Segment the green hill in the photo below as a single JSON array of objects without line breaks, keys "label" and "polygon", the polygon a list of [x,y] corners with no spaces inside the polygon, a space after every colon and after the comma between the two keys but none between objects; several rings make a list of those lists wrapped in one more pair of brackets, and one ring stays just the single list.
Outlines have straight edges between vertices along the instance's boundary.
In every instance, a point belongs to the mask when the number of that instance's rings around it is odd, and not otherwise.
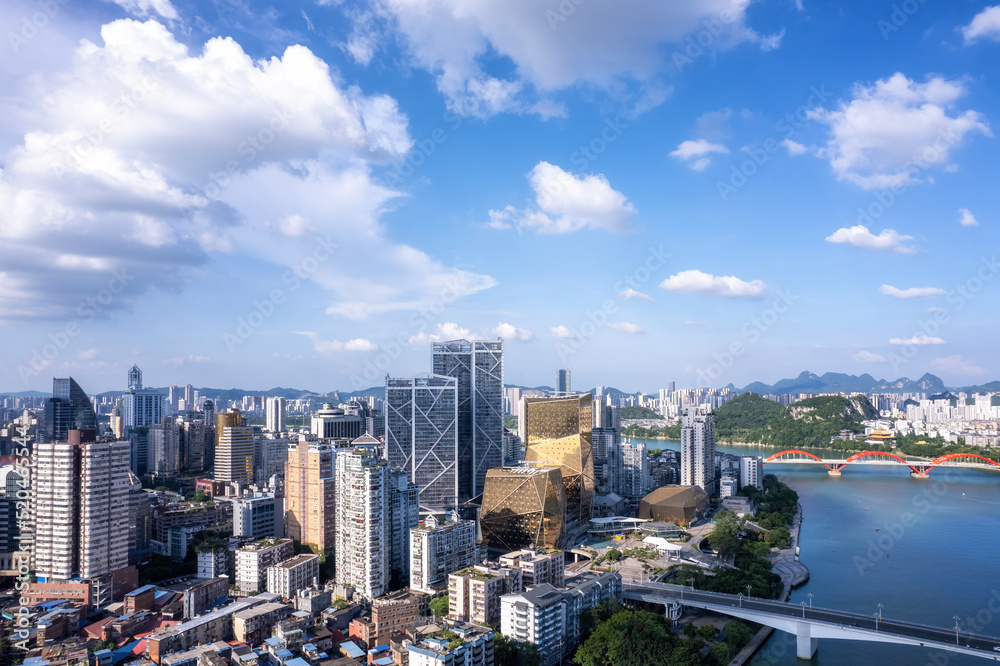
[{"label": "green hill", "polygon": [[627,406],[621,408],[620,415],[622,419],[663,419],[663,417],[655,411],[645,407],[639,406]]},{"label": "green hill", "polygon": [[831,439],[843,430],[859,433],[864,431],[862,421],[876,417],[877,412],[865,396],[847,398],[839,396],[822,396],[799,401],[786,408],[757,394],[747,393],[739,396],[715,410],[716,437],[720,441],[736,441],[784,447],[819,446],[829,446]]}]

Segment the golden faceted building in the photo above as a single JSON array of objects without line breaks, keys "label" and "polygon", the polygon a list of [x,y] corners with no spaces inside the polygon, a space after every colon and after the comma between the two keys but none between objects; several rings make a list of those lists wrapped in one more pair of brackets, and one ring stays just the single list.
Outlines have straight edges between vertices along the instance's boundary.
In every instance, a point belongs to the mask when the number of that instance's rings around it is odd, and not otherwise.
[{"label": "golden faceted building", "polygon": [[321,552],[328,549],[332,552],[335,539],[335,456],[336,450],[333,446],[302,437],[295,448],[290,448],[285,467],[285,507],[286,535],[298,543],[311,546]]},{"label": "golden faceted building", "polygon": [[567,534],[574,535],[586,530],[592,517],[595,492],[595,478],[592,445],[593,403],[592,395],[588,393],[552,398],[524,398],[525,434],[524,464],[533,467],[558,467],[561,473],[566,497],[567,511],[565,528]]},{"label": "golden faceted building", "polygon": [[541,548],[561,548],[565,534],[564,519],[566,511],[566,497],[560,470],[556,468],[509,467],[488,470],[485,480],[483,500],[481,511],[481,525],[484,539],[492,550],[510,551],[528,547]]}]

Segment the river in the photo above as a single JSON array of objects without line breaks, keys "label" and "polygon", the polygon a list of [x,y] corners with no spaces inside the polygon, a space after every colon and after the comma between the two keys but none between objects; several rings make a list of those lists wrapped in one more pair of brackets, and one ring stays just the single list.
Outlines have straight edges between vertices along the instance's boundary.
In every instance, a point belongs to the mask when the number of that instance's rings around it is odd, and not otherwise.
[{"label": "river", "polygon": [[[830,477],[820,465],[782,464],[765,466],[765,472],[774,474],[798,492],[804,513],[800,537],[801,561],[810,569],[810,580],[792,592],[790,602],[812,601],[814,606],[871,614],[883,603],[883,617],[948,628],[955,627],[954,615],[960,616],[960,630],[1000,637],[1000,473],[940,467],[931,471],[929,479],[911,479],[909,467],[848,465],[840,477]],[[807,662],[795,658],[795,637],[776,631],[750,662],[755,666],[773,666],[799,664],[834,665],[967,666],[986,663],[980,659],[918,647],[821,639],[815,659]],[[718,446],[716,451],[738,455],[771,455],[779,448]],[[678,441],[647,440],[648,448],[680,449]],[[845,457],[840,452],[806,449],[822,457]]]}]

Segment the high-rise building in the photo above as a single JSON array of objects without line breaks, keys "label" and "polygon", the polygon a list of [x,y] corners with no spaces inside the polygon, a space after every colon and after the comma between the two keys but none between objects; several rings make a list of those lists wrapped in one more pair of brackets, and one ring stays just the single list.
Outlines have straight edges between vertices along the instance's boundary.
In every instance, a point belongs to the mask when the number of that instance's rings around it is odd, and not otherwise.
[{"label": "high-rise building", "polygon": [[387,592],[390,580],[390,528],[389,513],[390,467],[379,455],[376,446],[358,446],[338,450],[336,458],[336,583],[354,588],[356,594],[368,599],[373,599]]},{"label": "high-rise building", "polygon": [[169,406],[172,411],[177,411],[178,405],[178,401],[180,397],[178,386],[174,385],[168,386],[167,402]]},{"label": "high-rise building", "polygon": [[477,565],[448,574],[449,620],[495,626],[500,621],[500,597],[505,594],[519,593],[523,590],[521,570],[517,568],[501,567],[495,568]]},{"label": "high-rise building", "polygon": [[181,447],[184,457],[183,463],[184,469],[190,472],[199,472],[205,470],[208,446],[210,440],[214,448],[214,436],[209,440],[206,432],[206,424],[203,420],[184,417],[184,421],[180,424],[181,432]]},{"label": "high-rise building", "polygon": [[165,418],[158,424],[150,426],[147,437],[149,454],[148,470],[151,474],[161,477],[173,477],[178,475],[181,469],[181,427]]},{"label": "high-rise building", "polygon": [[266,435],[257,435],[254,439],[254,479],[256,484],[261,487],[269,486],[272,478],[276,476],[283,479],[288,458],[290,440],[286,437],[275,437],[271,432]]},{"label": "high-rise building", "polygon": [[385,455],[392,467],[404,469],[419,489],[420,514],[446,512],[457,508],[459,503],[458,426],[458,384],[456,378],[430,374],[411,378],[386,378],[386,408],[385,412],[386,434]]},{"label": "high-rise building", "polygon": [[503,340],[492,341],[474,340],[456,340],[434,344],[432,348],[432,371],[435,375],[454,377],[457,381],[459,503],[463,503],[482,494],[487,469],[503,466],[503,401],[504,383]]},{"label": "high-rise building", "polygon": [[128,507],[130,503],[129,447],[127,442],[84,442],[79,431],[69,431],[68,441],[36,443],[32,458],[31,480],[34,500],[32,507],[34,529],[33,568],[40,581],[83,579],[92,581],[92,603],[99,605],[111,600],[110,574],[128,566],[130,531]]},{"label": "high-rise building", "polygon": [[122,395],[122,415],[126,433],[137,428],[148,427],[161,423],[165,413],[165,403],[163,394],[153,390],[143,388],[141,371],[137,366],[133,365],[128,374],[128,390]]},{"label": "high-rise building", "polygon": [[560,468],[565,489],[567,509],[566,520],[566,536],[573,539],[587,530],[593,514],[595,483],[592,443],[593,407],[591,394],[587,393],[557,398],[526,398],[525,423],[526,437],[524,463],[537,468],[555,466]]},{"label": "high-rise building", "polygon": [[714,420],[710,406],[706,405],[691,406],[683,415],[681,433],[681,486],[699,486],[711,497],[716,491],[715,458],[715,443]]},{"label": "high-rise building", "polygon": [[622,458],[622,482],[620,495],[634,504],[648,493],[650,475],[646,444],[644,441],[630,438],[621,444]]},{"label": "high-rise building", "polygon": [[423,526],[411,530],[411,542],[410,589],[433,594],[448,589],[448,574],[475,564],[476,546],[476,523],[472,520],[462,520],[456,512],[451,512],[447,521],[439,523],[433,515],[426,516]]},{"label": "high-rise building", "polygon": [[282,397],[268,397],[266,401],[266,429],[273,433],[279,433],[285,431],[286,402],[286,398]]},{"label": "high-rise building", "polygon": [[192,384],[187,384],[184,388],[183,398],[188,409],[194,409],[194,392]]},{"label": "high-rise building", "polygon": [[620,432],[620,411],[618,407],[607,406],[595,400],[594,405],[594,427],[592,433],[595,476],[600,492],[622,494],[622,452]]},{"label": "high-rise building", "polygon": [[557,369],[555,372],[555,378],[554,393],[555,397],[561,397],[570,395],[572,391],[571,388],[571,374],[570,369]]},{"label": "high-rise building", "polygon": [[520,593],[501,596],[501,634],[522,643],[530,643],[538,645],[539,666],[553,666],[559,662],[563,656],[566,637],[566,606],[562,594],[550,584],[543,584]]},{"label": "high-rise building", "polygon": [[129,520],[128,560],[130,565],[138,565],[150,559],[152,554],[151,540],[152,536],[152,508],[149,501],[149,494],[143,489],[141,481],[130,471],[129,476]]},{"label": "high-rise building", "polygon": [[233,501],[233,536],[258,540],[270,537],[279,538],[284,538],[283,499],[272,494],[267,494],[250,497],[244,497]]},{"label": "high-rise building", "polygon": [[249,484],[253,481],[254,442],[252,427],[245,426],[240,410],[230,409],[227,413],[216,414],[216,439],[214,469],[214,477],[216,481]]},{"label": "high-rise building", "polygon": [[506,413],[516,415],[518,412],[518,408],[521,397],[522,389],[518,387],[511,387],[506,389],[506,403],[505,405]]},{"label": "high-rise building", "polygon": [[344,407],[346,406],[335,407],[329,403],[325,403],[321,409],[311,418],[311,433],[321,439],[345,439],[354,440],[363,435],[367,429],[366,418],[355,410]]},{"label": "high-rise building", "polygon": [[97,438],[97,417],[92,403],[86,393],[70,376],[69,378],[54,378],[52,398],[45,402],[44,429],[44,437],[46,442],[67,441],[69,430],[80,430],[82,441],[91,441]]},{"label": "high-rise building", "polygon": [[307,545],[319,551],[329,551],[334,547],[336,494],[335,489],[335,462],[336,450],[333,446],[302,436],[296,446],[289,448],[284,476],[286,535],[302,545]]},{"label": "high-rise building", "polygon": [[393,580],[403,584],[409,580],[410,564],[410,531],[419,527],[419,488],[410,481],[406,472],[402,470],[391,470],[390,475],[390,545],[391,561],[390,570]]},{"label": "high-rise building", "polygon": [[543,548],[561,548],[565,535],[566,493],[559,468],[511,467],[488,471],[481,512],[481,522],[484,541],[488,543],[490,550],[506,552],[526,547]]},{"label": "high-rise building", "polygon": [[763,479],[764,475],[763,466],[763,458],[759,456],[746,456],[740,458],[740,488],[755,487],[758,491],[763,491]]},{"label": "high-rise building", "polygon": [[267,568],[294,557],[294,543],[289,539],[265,539],[244,546],[235,551],[235,583],[241,595],[251,595],[266,589],[267,577]]}]

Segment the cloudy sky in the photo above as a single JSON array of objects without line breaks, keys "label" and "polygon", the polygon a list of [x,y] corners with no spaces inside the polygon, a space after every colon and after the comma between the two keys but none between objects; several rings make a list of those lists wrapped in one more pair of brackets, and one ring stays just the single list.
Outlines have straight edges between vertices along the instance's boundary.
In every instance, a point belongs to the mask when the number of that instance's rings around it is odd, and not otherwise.
[{"label": "cloudy sky", "polygon": [[271,4],[254,0],[7,0],[0,7],[0,333],[0,391],[50,390],[52,376],[72,375],[91,393],[125,387],[127,367],[138,362],[149,385],[350,390],[428,370],[431,341],[473,336],[505,338],[507,382],[551,385],[554,368],[570,366],[577,389],[602,384],[630,390],[774,380],[808,369],[895,378],[933,372],[954,386],[1000,378],[996,339],[1000,208],[996,134],[1000,129],[1000,7],[970,0],[942,3],[711,0],[601,2],[597,0],[292,0]]}]

